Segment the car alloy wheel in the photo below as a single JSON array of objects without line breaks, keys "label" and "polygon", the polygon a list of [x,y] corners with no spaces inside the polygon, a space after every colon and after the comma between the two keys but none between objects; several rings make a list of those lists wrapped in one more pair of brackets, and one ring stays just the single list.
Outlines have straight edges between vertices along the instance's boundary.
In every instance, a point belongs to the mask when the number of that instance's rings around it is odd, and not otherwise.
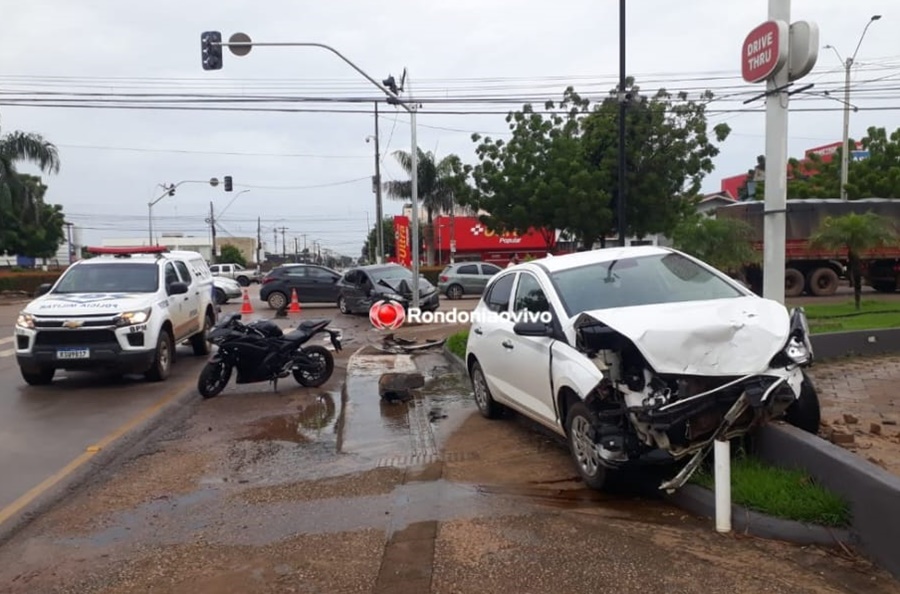
[{"label": "car alloy wheel", "polygon": [[599,454],[596,446],[590,438],[590,429],[588,421],[584,416],[577,416],[573,421],[571,429],[571,439],[573,450],[573,454],[583,473],[590,475],[595,475],[600,465]]},{"label": "car alloy wheel", "polygon": [[280,292],[272,292],[267,299],[267,302],[270,308],[278,310],[284,308],[287,304],[287,296]]}]

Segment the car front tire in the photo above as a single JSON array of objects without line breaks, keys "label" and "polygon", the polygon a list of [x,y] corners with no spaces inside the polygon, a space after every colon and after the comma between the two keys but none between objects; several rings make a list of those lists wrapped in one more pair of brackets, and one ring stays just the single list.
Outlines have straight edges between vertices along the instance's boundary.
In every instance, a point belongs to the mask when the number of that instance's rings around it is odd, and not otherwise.
[{"label": "car front tire", "polygon": [[55,369],[51,367],[51,368],[42,367],[35,371],[28,371],[20,368],[20,370],[22,377],[27,384],[33,386],[39,386],[48,385],[52,383],[55,373]]},{"label": "car front tire", "polygon": [[145,378],[150,381],[157,382],[166,380],[170,376],[174,354],[173,337],[165,330],[161,330],[157,343],[153,364],[145,374]]},{"label": "car front tire", "polygon": [[567,416],[565,429],[570,452],[578,472],[585,484],[592,489],[600,490],[605,486],[607,477],[607,468],[602,465],[598,448],[593,440],[593,427],[596,420],[595,416],[585,404],[579,401],[570,407]]}]

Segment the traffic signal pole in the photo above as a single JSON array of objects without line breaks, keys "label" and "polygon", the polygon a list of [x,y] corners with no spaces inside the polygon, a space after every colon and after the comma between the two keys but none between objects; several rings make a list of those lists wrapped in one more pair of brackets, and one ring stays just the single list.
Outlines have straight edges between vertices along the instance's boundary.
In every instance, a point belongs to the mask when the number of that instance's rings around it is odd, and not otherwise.
[{"label": "traffic signal pole", "polygon": [[372,77],[336,49],[328,45],[314,42],[253,42],[245,33],[234,33],[227,42],[221,41],[221,33],[216,31],[208,31],[201,34],[201,50],[202,66],[204,70],[217,70],[222,68],[222,47],[228,47],[235,56],[246,56],[254,46],[269,47],[313,47],[323,49],[336,56],[386,95],[389,103],[399,105],[409,113],[411,129],[411,206],[412,248],[412,297],[411,308],[419,309],[419,270],[420,266],[418,184],[418,148],[416,142],[416,117],[417,105],[414,101],[401,99],[392,76],[381,83]]}]

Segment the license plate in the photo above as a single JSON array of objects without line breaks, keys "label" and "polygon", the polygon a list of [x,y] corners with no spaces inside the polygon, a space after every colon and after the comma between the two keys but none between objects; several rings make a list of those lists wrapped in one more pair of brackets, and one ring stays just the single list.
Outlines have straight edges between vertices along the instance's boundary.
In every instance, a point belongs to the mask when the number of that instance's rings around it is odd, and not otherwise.
[{"label": "license plate", "polygon": [[57,359],[64,359],[68,360],[75,359],[88,359],[90,356],[90,350],[87,348],[69,348],[67,349],[58,349],[56,353]]}]

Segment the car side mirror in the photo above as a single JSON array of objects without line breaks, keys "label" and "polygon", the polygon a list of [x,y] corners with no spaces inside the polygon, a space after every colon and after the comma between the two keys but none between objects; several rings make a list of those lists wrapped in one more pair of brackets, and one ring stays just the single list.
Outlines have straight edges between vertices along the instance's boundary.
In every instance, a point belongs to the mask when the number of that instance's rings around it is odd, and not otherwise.
[{"label": "car side mirror", "polygon": [[35,297],[43,295],[49,292],[52,287],[52,283],[41,283],[37,288],[34,293]]},{"label": "car side mirror", "polygon": [[513,328],[514,334],[522,336],[545,337],[552,335],[553,331],[552,327],[548,324],[537,322],[523,321],[515,324]]},{"label": "car side mirror", "polygon": [[188,292],[189,288],[187,284],[183,282],[174,282],[168,286],[168,295],[176,295],[185,294]]}]

